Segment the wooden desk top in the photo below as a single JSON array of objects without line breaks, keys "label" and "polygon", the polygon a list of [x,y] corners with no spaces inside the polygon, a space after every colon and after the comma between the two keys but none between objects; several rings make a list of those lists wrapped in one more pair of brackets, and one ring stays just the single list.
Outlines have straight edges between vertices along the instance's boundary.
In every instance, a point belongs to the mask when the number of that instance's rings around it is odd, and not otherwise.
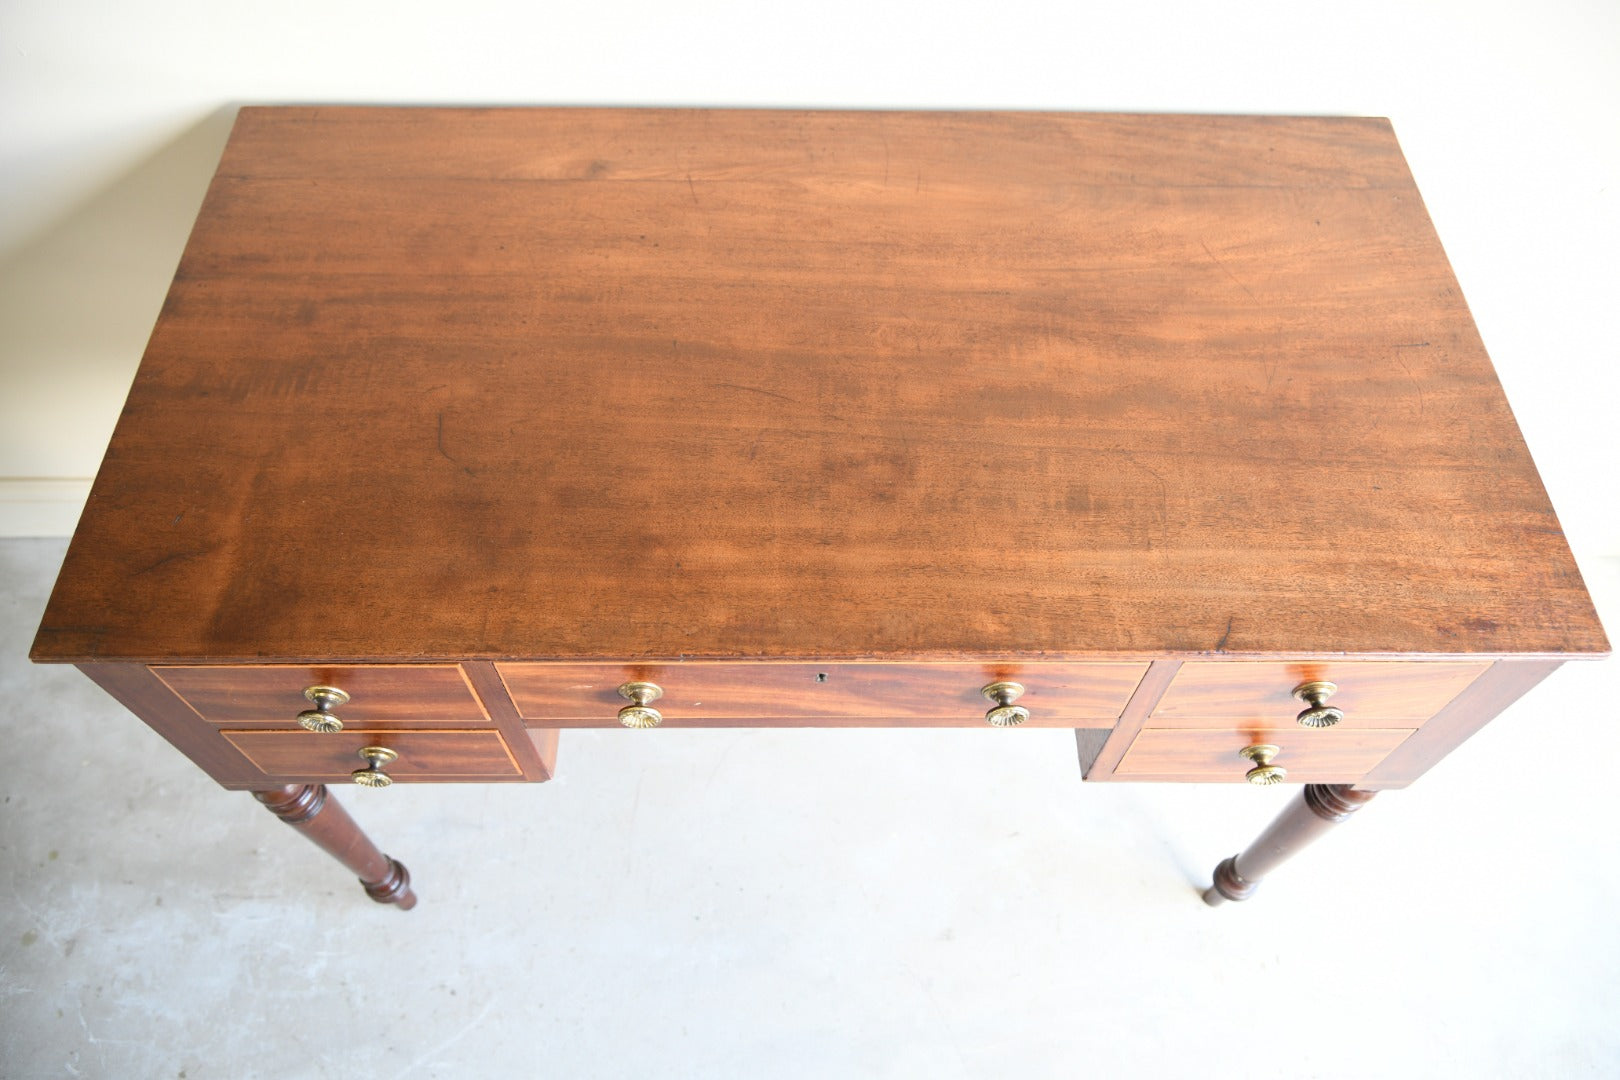
[{"label": "wooden desk top", "polygon": [[655,658],[948,659],[1221,656],[1598,654],[1609,647],[1388,122],[1366,119],[959,113],[255,108],[242,110],[155,330],[33,649],[36,660]]}]

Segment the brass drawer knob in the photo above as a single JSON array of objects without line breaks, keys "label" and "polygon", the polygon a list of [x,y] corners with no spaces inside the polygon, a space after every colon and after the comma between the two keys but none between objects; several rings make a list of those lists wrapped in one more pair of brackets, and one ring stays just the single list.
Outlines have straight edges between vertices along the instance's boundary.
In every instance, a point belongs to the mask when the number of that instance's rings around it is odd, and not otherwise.
[{"label": "brass drawer knob", "polygon": [[298,713],[297,720],[301,728],[318,733],[335,733],[343,730],[343,722],[332,710],[350,701],[350,695],[339,688],[328,686],[310,686],[303,691],[304,696],[314,704],[314,708]]},{"label": "brass drawer knob", "polygon": [[651,728],[659,725],[663,718],[660,711],[650,707],[650,703],[664,696],[661,687],[651,682],[627,682],[618,688],[618,694],[633,703],[620,709],[617,716],[620,723],[627,728]]},{"label": "brass drawer knob", "polygon": [[1281,752],[1278,746],[1270,744],[1259,744],[1246,747],[1239,751],[1240,756],[1254,763],[1254,767],[1245,772],[1245,778],[1249,783],[1260,786],[1267,786],[1281,782],[1287,777],[1287,769],[1270,763]]},{"label": "brass drawer knob", "polygon": [[1299,725],[1310,728],[1327,728],[1339,723],[1344,717],[1343,710],[1324,704],[1338,690],[1335,683],[1323,681],[1312,681],[1301,684],[1292,692],[1295,697],[1307,703],[1309,707],[1298,714],[1296,718]]},{"label": "brass drawer knob", "polygon": [[386,747],[368,746],[358,750],[359,755],[368,762],[366,768],[355,770],[351,775],[355,783],[368,787],[383,788],[393,784],[393,779],[382,771],[384,766],[398,759],[399,753]]},{"label": "brass drawer knob", "polygon": [[1028,708],[1012,704],[1025,693],[1025,689],[1020,683],[1009,681],[997,681],[984,686],[980,691],[983,696],[995,704],[985,715],[985,719],[991,726],[1002,727],[1016,726],[1026,721],[1030,715]]}]

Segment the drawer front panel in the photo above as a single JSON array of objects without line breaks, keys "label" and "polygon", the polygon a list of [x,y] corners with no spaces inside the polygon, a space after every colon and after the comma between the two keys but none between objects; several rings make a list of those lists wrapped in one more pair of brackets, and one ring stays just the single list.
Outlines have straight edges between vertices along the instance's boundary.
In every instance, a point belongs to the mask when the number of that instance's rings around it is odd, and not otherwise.
[{"label": "drawer front panel", "polygon": [[347,726],[442,727],[449,725],[487,725],[491,722],[458,665],[292,666],[193,666],[155,667],[151,670],[203,717],[214,724],[233,726],[261,724],[295,728],[297,714],[313,707],[303,693],[306,687],[321,685],[338,687],[350,695],[351,700],[333,710]]},{"label": "drawer front panel", "polygon": [[1147,728],[1139,733],[1115,770],[1115,777],[1141,780],[1245,783],[1245,774],[1254,764],[1239,755],[1242,748],[1265,741],[1281,747],[1272,763],[1287,769],[1286,782],[1352,783],[1365,774],[1411,734],[1411,729],[1378,728],[1313,730],[1300,729],[1297,733],[1271,732],[1262,737],[1252,730],[1224,729]]},{"label": "drawer front panel", "polygon": [[626,681],[651,681],[663,688],[664,697],[653,703],[669,725],[738,726],[982,725],[989,705],[979,691],[992,680],[1014,680],[1027,688],[1017,703],[1031,710],[1028,726],[1111,727],[1146,672],[1146,663],[1028,664],[864,664],[694,663],[662,665],[499,663],[498,669],[521,715],[527,722],[572,727],[617,726],[616,711],[627,703],[616,691]]},{"label": "drawer front panel", "polygon": [[1307,705],[1293,696],[1294,688],[1308,681],[1332,681],[1338,688],[1328,703],[1344,711],[1341,728],[1411,727],[1434,715],[1491,665],[1486,662],[1321,662],[1283,663],[1231,661],[1221,662],[1190,661],[1183,664],[1152,714],[1152,727],[1205,726],[1210,719],[1232,719],[1263,728],[1298,729],[1294,718]]},{"label": "drawer front panel", "polygon": [[383,768],[390,777],[400,781],[452,781],[520,779],[520,771],[499,734],[492,730],[433,731],[425,730],[345,730],[337,734],[320,734],[302,731],[256,730],[225,731],[223,736],[267,776],[312,781],[346,780],[353,771],[367,765],[358,752],[363,746],[383,746],[395,750],[400,757]]}]

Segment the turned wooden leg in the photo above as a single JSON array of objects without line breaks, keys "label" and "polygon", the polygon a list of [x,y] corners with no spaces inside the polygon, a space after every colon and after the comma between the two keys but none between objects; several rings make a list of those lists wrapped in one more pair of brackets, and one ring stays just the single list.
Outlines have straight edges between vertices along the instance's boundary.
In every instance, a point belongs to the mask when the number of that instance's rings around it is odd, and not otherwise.
[{"label": "turned wooden leg", "polygon": [[393,903],[405,911],[415,906],[416,898],[410,887],[409,874],[403,865],[381,852],[322,784],[305,784],[253,791],[253,796],[284,821],[299,831],[357,875],[368,896],[380,903]]},{"label": "turned wooden leg", "polygon": [[1377,792],[1359,790],[1349,785],[1306,784],[1301,792],[1252,844],[1241,853],[1222,861],[1215,869],[1213,885],[1202,895],[1206,903],[1214,907],[1226,901],[1241,901],[1250,898],[1263,878],[1298,851],[1347,818],[1374,796]]}]

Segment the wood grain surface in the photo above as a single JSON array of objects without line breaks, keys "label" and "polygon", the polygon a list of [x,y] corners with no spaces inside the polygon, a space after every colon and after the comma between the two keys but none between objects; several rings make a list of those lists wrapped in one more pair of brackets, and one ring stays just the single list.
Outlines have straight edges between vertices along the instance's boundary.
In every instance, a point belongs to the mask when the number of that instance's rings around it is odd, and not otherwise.
[{"label": "wood grain surface", "polygon": [[1487,663],[1408,662],[1323,662],[1280,664],[1238,661],[1191,661],[1184,663],[1152,713],[1151,726],[1203,726],[1209,718],[1228,718],[1266,727],[1297,729],[1296,716],[1308,705],[1292,695],[1295,688],[1309,681],[1330,681],[1338,688],[1327,703],[1345,712],[1339,727],[1409,727],[1434,715],[1491,665]]},{"label": "wood grain surface", "polygon": [[1099,745],[1077,730],[1076,738],[1083,776],[1088,779],[1096,775],[1105,777],[1111,774],[1144,725],[1183,662],[1175,659],[1161,659],[1153,662],[1106,740]]},{"label": "wood grain surface", "polygon": [[675,665],[638,665],[501,663],[496,665],[522,716],[531,723],[556,722],[568,727],[617,726],[616,712],[628,703],[616,690],[627,681],[652,681],[665,693],[655,704],[670,725],[698,721],[704,726],[724,726],[723,721],[746,721],[748,726],[789,726],[805,720],[816,726],[903,725],[920,720],[933,727],[955,721],[965,726],[982,725],[991,703],[979,693],[990,681],[1013,680],[1026,688],[1017,703],[1031,710],[1030,725],[1072,727],[1112,726],[1148,668],[1146,663],[1036,664],[982,665],[701,663]]},{"label": "wood grain surface", "polygon": [[1609,646],[1388,123],[1377,119],[960,113],[308,108],[243,109],[164,306],[32,651],[37,660],[203,661],[836,659],[916,660],[1601,654]]},{"label": "wood grain surface", "polygon": [[1404,787],[1422,775],[1559,667],[1560,663],[1548,661],[1504,660],[1493,664],[1488,671],[1476,679],[1448,705],[1429,720],[1358,783],[1359,787],[1378,789]]},{"label": "wood grain surface", "polygon": [[237,749],[220,736],[219,729],[205,722],[145,665],[129,663],[78,664],[79,670],[138,717],[215,780],[226,786],[247,786],[238,780],[261,782],[263,778]]},{"label": "wood grain surface", "polygon": [[383,746],[399,752],[399,758],[383,767],[385,772],[396,780],[465,782],[470,780],[521,780],[520,771],[499,734],[492,730],[437,731],[369,729],[345,731],[333,734],[320,734],[302,731],[242,730],[223,732],[224,737],[269,778],[332,781],[347,780],[353,771],[367,766],[357,752],[365,746]]},{"label": "wood grain surface", "polygon": [[487,661],[471,661],[461,665],[463,673],[476,690],[492,721],[500,732],[508,748],[529,780],[544,781],[554,777],[559,738],[557,730],[532,730],[527,728],[501,681],[494,665]]},{"label": "wood grain surface", "polygon": [[152,671],[204,719],[220,725],[271,724],[295,728],[298,714],[315,706],[302,694],[305,688],[317,685],[333,686],[350,693],[350,701],[331,710],[348,726],[436,726],[489,723],[489,719],[468,681],[456,665],[284,666],[215,666],[155,666]]},{"label": "wood grain surface", "polygon": [[[1238,755],[1241,749],[1257,743],[1270,743],[1281,748],[1272,763],[1287,769],[1286,782],[1355,782],[1412,734],[1408,729],[1330,729],[1293,734],[1224,728],[1203,730],[1148,728],[1141,730],[1115,770],[1112,778],[1136,781],[1155,780],[1174,782],[1245,782],[1245,774],[1254,764]],[[1106,779],[1095,774],[1087,779]]]}]

